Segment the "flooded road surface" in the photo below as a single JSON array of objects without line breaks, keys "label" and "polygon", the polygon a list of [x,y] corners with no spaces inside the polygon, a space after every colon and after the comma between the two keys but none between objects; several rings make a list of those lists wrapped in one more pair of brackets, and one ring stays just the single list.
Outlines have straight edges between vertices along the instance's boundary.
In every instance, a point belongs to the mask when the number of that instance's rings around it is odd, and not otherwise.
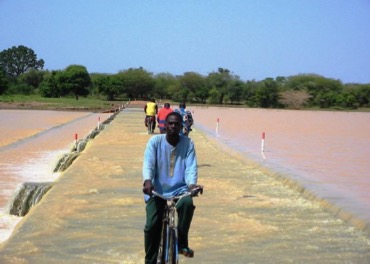
[{"label": "flooded road surface", "polygon": [[[313,263],[347,263],[366,264],[370,263],[370,240],[360,231],[321,207],[320,203],[306,199],[298,192],[267,174],[258,164],[245,157],[246,155],[218,142],[216,138],[210,137],[196,127],[191,135],[196,147],[199,171],[199,183],[205,186],[204,194],[195,199],[196,209],[190,232],[189,245],[195,252],[195,257],[191,259],[180,257],[180,263],[222,264],[227,263]],[[144,242],[145,206],[142,190],[142,163],[146,144],[152,135],[148,135],[143,124],[143,113],[142,109],[126,109],[116,116],[106,129],[88,145],[81,156],[59,177],[58,181],[37,206],[25,216],[8,241],[0,246],[0,263],[8,264],[41,263],[77,263],[81,264],[102,263],[144,263]]]},{"label": "flooded road surface", "polygon": [[[363,228],[370,221],[370,113],[348,112],[277,110],[235,108],[213,107],[188,107],[194,114],[195,126],[203,129],[224,143],[252,158],[266,167],[292,180],[296,187],[306,189],[306,195],[316,199],[324,199],[323,206],[330,207],[344,219],[349,220],[358,227]],[[262,133],[265,133],[264,152],[261,152],[262,144]]]},{"label": "flooded road surface", "polygon": [[83,138],[100,123],[104,122],[111,114],[82,112],[46,111],[28,110],[0,110],[1,130],[0,139],[0,242],[4,241],[10,234],[15,226],[22,218],[6,214],[6,207],[19,185],[24,182],[50,182],[55,181],[58,177],[60,173],[52,173],[59,159],[65,154],[70,152],[74,144],[76,133],[79,139]]}]

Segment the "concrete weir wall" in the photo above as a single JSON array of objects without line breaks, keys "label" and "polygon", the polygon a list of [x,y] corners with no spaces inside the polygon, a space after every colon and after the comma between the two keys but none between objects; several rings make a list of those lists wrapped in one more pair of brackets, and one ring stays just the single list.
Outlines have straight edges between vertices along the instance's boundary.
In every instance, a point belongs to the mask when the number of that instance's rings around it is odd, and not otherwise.
[{"label": "concrete weir wall", "polygon": [[[288,187],[262,170],[256,164],[250,163],[236,153],[216,143],[195,127],[191,136],[195,143],[199,166],[199,183],[206,187],[203,195],[195,199],[196,209],[190,233],[190,246],[195,252],[195,259],[180,258],[180,263],[370,263],[370,241],[366,233],[341,220],[338,216],[323,209],[319,202],[311,201],[302,196],[300,192]],[[145,206],[142,193],[142,161],[146,143],[152,135],[147,135],[143,121],[144,115],[141,108],[125,108],[94,140],[63,173],[44,197],[24,218],[19,224],[10,239],[0,247],[0,263],[143,263],[144,255],[143,229],[145,221]]]}]

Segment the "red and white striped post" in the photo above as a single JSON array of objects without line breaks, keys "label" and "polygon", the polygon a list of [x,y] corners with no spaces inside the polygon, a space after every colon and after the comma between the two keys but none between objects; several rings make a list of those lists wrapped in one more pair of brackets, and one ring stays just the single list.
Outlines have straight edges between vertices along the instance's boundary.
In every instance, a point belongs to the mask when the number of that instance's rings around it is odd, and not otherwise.
[{"label": "red and white striped post", "polygon": [[79,134],[75,133],[75,147],[77,150],[77,147],[78,135]]},{"label": "red and white striped post", "polygon": [[219,118],[217,118],[216,127],[216,133],[218,137],[219,134]]},{"label": "red and white striped post", "polygon": [[261,151],[264,152],[265,146],[265,132],[263,132],[262,135],[261,147]]}]

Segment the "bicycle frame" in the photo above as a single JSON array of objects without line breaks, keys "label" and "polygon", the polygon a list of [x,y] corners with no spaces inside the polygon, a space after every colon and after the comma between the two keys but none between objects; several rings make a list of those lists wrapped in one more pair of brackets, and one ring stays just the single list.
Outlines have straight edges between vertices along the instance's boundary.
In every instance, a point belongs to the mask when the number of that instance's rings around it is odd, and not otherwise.
[{"label": "bicycle frame", "polygon": [[157,264],[177,264],[179,259],[178,248],[177,217],[176,204],[183,196],[167,198],[153,191],[153,195],[158,197],[166,201],[166,203],[164,211],[163,220],[159,250],[157,260]]},{"label": "bicycle frame", "polygon": [[179,264],[178,238],[178,232],[177,228],[178,222],[177,214],[176,205],[181,199],[187,196],[197,196],[198,194],[203,192],[203,186],[194,189],[190,192],[186,192],[178,196],[168,198],[154,191],[152,192],[154,197],[156,196],[166,201],[166,204],[164,210],[163,221],[160,244],[158,254],[157,260],[157,264]]}]

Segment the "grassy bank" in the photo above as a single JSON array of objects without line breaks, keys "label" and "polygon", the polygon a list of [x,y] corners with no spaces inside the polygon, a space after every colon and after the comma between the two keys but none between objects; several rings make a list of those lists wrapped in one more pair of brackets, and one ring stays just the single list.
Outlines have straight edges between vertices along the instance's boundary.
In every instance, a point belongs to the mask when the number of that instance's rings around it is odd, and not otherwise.
[{"label": "grassy bank", "polygon": [[100,98],[94,97],[81,97],[77,100],[73,97],[51,98],[46,98],[36,95],[31,95],[27,96],[23,95],[4,95],[0,97],[0,109],[30,109],[53,110],[59,110],[88,111],[94,111],[98,112],[102,111],[106,111],[117,108],[124,103],[122,101],[107,101]]}]

